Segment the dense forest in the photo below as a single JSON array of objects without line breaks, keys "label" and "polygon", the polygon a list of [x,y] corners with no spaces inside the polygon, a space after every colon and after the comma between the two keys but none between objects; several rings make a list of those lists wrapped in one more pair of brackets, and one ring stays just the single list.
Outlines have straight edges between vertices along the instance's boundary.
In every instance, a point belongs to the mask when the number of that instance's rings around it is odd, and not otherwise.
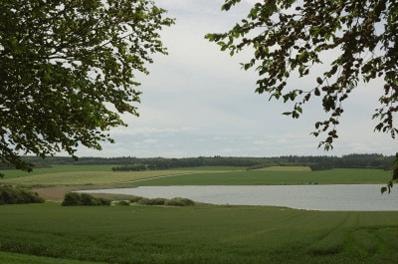
[{"label": "dense forest", "polygon": [[[225,157],[221,156],[205,157],[175,158],[164,158],[160,157],[148,158],[126,157],[105,158],[93,157],[84,157],[77,159],[66,157],[52,157],[44,159],[36,157],[24,157],[24,160],[34,165],[34,167],[49,167],[53,165],[68,164],[75,165],[106,164],[115,165],[114,170],[135,170],[162,169],[207,166],[239,166],[251,169],[270,166],[285,166],[302,165],[309,166],[314,170],[318,170],[336,168],[377,168],[389,170],[393,163],[395,156],[387,156],[380,154],[351,154],[339,157],[337,156],[290,156],[268,157]],[[5,164],[1,164],[1,169],[13,168]]]}]

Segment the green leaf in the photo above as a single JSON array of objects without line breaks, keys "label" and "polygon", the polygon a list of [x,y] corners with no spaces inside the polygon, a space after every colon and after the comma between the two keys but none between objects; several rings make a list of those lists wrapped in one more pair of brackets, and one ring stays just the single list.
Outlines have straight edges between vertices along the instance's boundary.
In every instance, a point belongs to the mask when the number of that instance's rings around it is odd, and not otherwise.
[{"label": "green leaf", "polygon": [[147,73],[146,65],[151,62],[154,54],[168,53],[160,38],[160,30],[173,24],[174,20],[165,16],[166,11],[156,6],[154,2],[149,0],[131,1],[0,1],[0,117],[1,129],[0,154],[3,162],[14,165],[18,169],[30,170],[32,165],[20,159],[21,152],[46,157],[61,151],[73,155],[80,145],[99,150],[102,142],[110,138],[108,131],[113,127],[125,125],[119,114],[126,112],[134,116],[138,115],[137,107],[140,95],[136,78],[137,72]]},{"label": "green leaf", "polygon": [[383,193],[387,192],[387,187],[383,186],[382,188],[381,186],[381,194],[385,194]]}]

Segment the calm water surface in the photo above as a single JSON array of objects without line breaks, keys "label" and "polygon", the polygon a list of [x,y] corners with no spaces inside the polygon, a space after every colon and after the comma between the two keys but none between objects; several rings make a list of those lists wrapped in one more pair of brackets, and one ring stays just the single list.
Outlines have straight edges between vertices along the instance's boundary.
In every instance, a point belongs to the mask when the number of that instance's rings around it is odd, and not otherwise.
[{"label": "calm water surface", "polygon": [[342,184],[336,185],[284,185],[250,186],[145,186],[134,188],[126,188],[108,189],[84,191],[82,192],[97,193],[127,194],[153,198],[160,197],[165,198],[182,197],[191,199],[200,202],[216,204],[245,205],[258,205],[281,206],[302,209],[318,210],[371,211],[398,211],[398,186],[394,187],[391,194],[380,195],[380,191],[381,185],[355,184],[346,185]]}]

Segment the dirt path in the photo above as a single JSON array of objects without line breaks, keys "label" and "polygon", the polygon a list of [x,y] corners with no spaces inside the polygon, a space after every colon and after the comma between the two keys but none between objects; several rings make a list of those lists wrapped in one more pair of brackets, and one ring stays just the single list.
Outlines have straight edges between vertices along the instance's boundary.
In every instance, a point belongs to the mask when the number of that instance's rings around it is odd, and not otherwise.
[{"label": "dirt path", "polygon": [[77,190],[83,188],[80,186],[53,186],[49,187],[41,187],[33,188],[32,191],[38,193],[40,197],[41,197],[46,200],[50,200],[59,201],[63,200],[65,193],[70,191]]}]

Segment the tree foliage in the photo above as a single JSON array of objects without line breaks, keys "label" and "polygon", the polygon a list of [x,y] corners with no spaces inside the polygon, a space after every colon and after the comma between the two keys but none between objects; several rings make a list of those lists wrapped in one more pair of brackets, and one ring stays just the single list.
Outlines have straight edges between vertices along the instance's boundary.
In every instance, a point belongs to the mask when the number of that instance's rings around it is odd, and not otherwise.
[{"label": "tree foliage", "polygon": [[111,203],[111,201],[107,199],[95,197],[87,193],[81,193],[69,192],[65,194],[64,199],[61,205],[64,206],[109,206]]},{"label": "tree foliage", "polygon": [[165,10],[159,8],[150,0],[5,0],[0,3],[0,155],[3,162],[14,164],[18,168],[29,169],[29,165],[19,158],[20,154],[32,153],[44,157],[63,150],[73,156],[79,143],[90,148],[101,149],[100,142],[111,139],[108,132],[111,127],[125,125],[120,117],[120,113],[128,113],[138,115],[137,108],[140,92],[137,88],[139,84],[134,76],[138,72],[147,73],[145,65],[152,62],[151,55],[155,53],[167,53],[158,35],[161,29],[172,24],[173,20],[165,16]]},{"label": "tree foliage", "polygon": [[393,186],[394,182],[398,181],[398,154],[397,152],[395,159],[395,160],[392,167],[392,179],[388,182],[386,186],[384,186],[381,188],[381,192],[382,194],[388,191],[388,193],[390,193]]},{"label": "tree foliage", "polygon": [[[343,103],[355,88],[374,79],[384,79],[384,86],[379,99],[380,105],[375,111],[373,118],[378,120],[374,130],[389,133],[395,139],[398,130],[394,123],[394,115],[398,110],[398,2],[393,0],[338,0],[334,1],[318,0],[265,0],[255,4],[247,16],[225,33],[207,34],[207,39],[217,43],[223,51],[229,52],[231,56],[245,49],[253,51],[251,60],[242,64],[245,70],[254,68],[258,73],[256,92],[269,94],[271,99],[283,100],[283,102],[292,102],[294,106],[292,110],[283,114],[298,118],[302,113],[304,104],[316,97],[321,98],[323,110],[330,115],[327,119],[315,123],[315,137],[325,132],[327,137],[319,144],[328,150],[332,148],[333,141],[338,137],[336,128],[343,111]],[[295,87],[287,81],[297,73],[300,77],[310,76],[314,68],[321,63],[322,55],[332,51],[337,54],[327,70],[315,78],[313,87]],[[221,9],[227,11],[242,0],[226,0]]]},{"label": "tree foliage", "polygon": [[44,201],[38,194],[24,189],[19,187],[1,184],[0,187],[0,205],[9,204],[15,204],[36,203],[43,203]]}]

